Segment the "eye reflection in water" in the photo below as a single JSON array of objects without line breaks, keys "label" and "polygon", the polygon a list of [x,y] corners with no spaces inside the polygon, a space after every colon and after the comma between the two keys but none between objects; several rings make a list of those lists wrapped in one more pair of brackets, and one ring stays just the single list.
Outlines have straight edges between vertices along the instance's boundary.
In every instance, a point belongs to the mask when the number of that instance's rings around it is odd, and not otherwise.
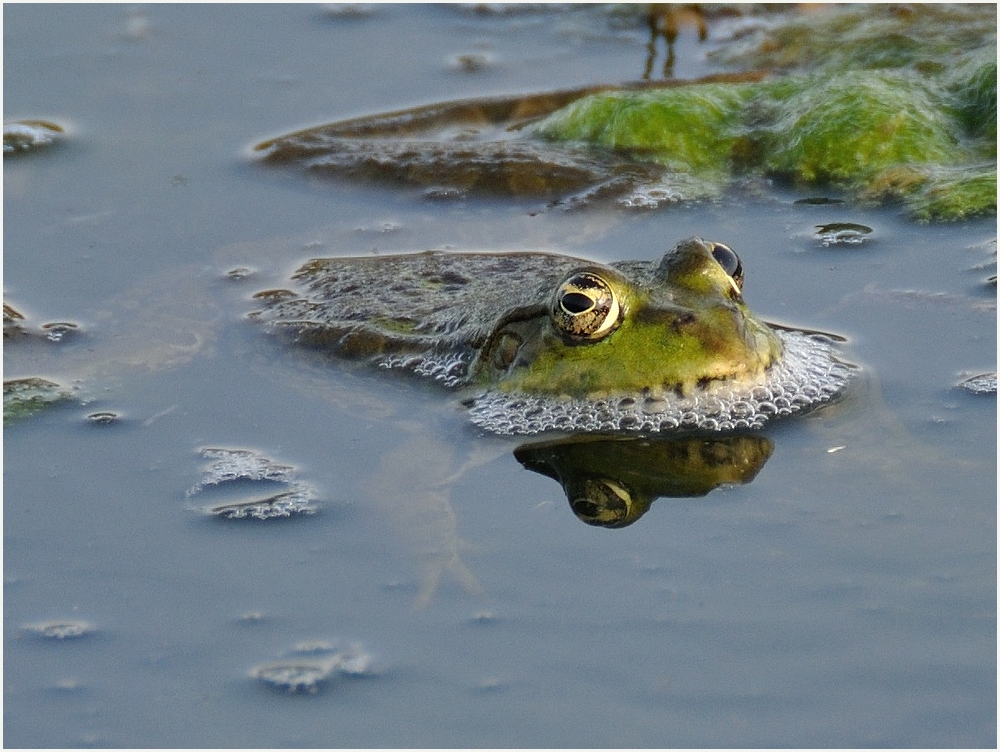
[{"label": "eye reflection in water", "polygon": [[554,479],[562,486],[573,511],[580,520],[591,525],[615,528],[631,525],[645,513],[655,499],[663,497],[699,497],[722,485],[741,485],[751,482],[773,452],[773,443],[763,436],[740,434],[722,436],[698,434],[652,438],[595,436],[585,435],[522,445],[514,451],[515,458],[526,468]]}]

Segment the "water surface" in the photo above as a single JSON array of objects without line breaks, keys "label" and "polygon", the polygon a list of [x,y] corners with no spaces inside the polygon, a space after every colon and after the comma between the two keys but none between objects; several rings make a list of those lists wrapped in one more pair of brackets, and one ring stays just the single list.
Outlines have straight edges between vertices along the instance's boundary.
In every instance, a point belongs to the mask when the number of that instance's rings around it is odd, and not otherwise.
[{"label": "water surface", "polygon": [[[590,11],[473,12],[453,7],[377,6],[358,16],[305,6],[4,6],[4,119],[46,118],[68,129],[63,145],[4,163],[4,297],[35,321],[76,321],[80,335],[57,346],[6,347],[4,376],[46,376],[77,384],[81,399],[4,429],[4,742],[21,746],[994,746],[996,713],[996,401],[954,388],[961,378],[996,368],[995,288],[987,285],[996,220],[918,226],[889,209],[796,205],[793,191],[643,212],[614,206],[562,212],[533,200],[427,199],[418,192],[309,180],[254,165],[251,144],[295,128],[443,100],[635,80],[647,65],[646,29]],[[689,499],[661,499],[635,524],[619,531],[589,527],[574,518],[558,485],[521,467],[511,453],[519,441],[479,434],[449,395],[428,384],[316,361],[266,337],[243,321],[250,293],[280,283],[308,257],[427,249],[560,251],[597,260],[650,259],[691,234],[722,240],[742,254],[748,304],[769,320],[841,333],[866,376],[842,404],[768,431],[775,452],[752,483]],[[287,465],[317,492],[318,513],[289,520],[218,520],[201,514],[201,497],[186,495],[203,477],[205,447],[247,448]],[[250,676],[254,667],[289,655],[305,641],[361,645],[371,661],[363,676],[334,676],[315,693],[282,694]],[[678,78],[711,73],[693,29],[682,29],[675,52]],[[860,245],[824,247],[815,226],[848,222],[873,228]],[[46,638],[31,628],[49,620],[84,622],[91,630],[80,637]],[[475,53],[489,64],[465,71],[454,57]],[[122,416],[107,426],[86,421],[98,409]],[[236,265],[255,270],[248,280],[225,279]]]}]

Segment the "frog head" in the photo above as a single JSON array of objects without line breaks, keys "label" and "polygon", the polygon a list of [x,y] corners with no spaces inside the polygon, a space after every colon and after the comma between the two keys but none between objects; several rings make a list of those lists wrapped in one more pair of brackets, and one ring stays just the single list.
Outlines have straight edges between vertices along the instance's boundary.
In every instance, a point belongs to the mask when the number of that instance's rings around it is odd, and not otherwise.
[{"label": "frog head", "polygon": [[686,396],[717,381],[753,380],[782,356],[782,342],[775,332],[752,314],[743,299],[743,273],[741,261],[732,249],[721,243],[691,237],[671,249],[651,272],[640,272],[639,267],[586,265],[569,272],[553,289],[548,300],[510,310],[496,324],[471,369],[474,382],[506,392],[583,399],[669,391]]}]

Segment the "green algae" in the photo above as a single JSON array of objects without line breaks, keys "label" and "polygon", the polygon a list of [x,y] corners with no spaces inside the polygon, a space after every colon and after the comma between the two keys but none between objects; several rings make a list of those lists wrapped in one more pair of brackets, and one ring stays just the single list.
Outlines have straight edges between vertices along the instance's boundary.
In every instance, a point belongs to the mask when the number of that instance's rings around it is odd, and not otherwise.
[{"label": "green algae", "polygon": [[906,203],[911,217],[923,221],[942,221],[967,219],[996,211],[997,183],[996,162],[990,164],[956,167],[941,167],[933,166],[923,169],[903,168],[877,176],[868,190],[862,197],[881,203],[895,198]]},{"label": "green algae", "polygon": [[993,50],[984,50],[958,65],[950,72],[945,85],[952,99],[954,109],[970,137],[981,139],[981,146],[996,159],[997,121],[997,66],[995,46]]},{"label": "green algae", "polygon": [[672,169],[690,171],[719,169],[732,149],[735,134],[731,126],[753,91],[746,84],[710,84],[647,92],[622,91],[594,95],[569,105],[543,121],[536,130],[539,135],[556,140],[580,141],[608,149],[648,153]]},{"label": "green algae", "polygon": [[819,7],[752,19],[739,33],[710,53],[709,58],[715,62],[740,69],[765,69],[787,73],[820,71],[831,73],[864,70],[906,69],[926,75],[935,75],[955,69],[969,53],[990,49],[995,60],[996,54],[997,9],[995,4],[857,4]]},{"label": "green algae", "polygon": [[54,405],[70,398],[70,391],[55,382],[40,378],[23,378],[21,379],[5,380],[3,386],[3,422],[5,426],[38,413]]},{"label": "green algae", "polygon": [[758,83],[713,83],[642,92],[602,92],[574,102],[536,125],[536,135],[554,142],[575,142],[618,152],[638,153],[667,167],[678,183],[694,189],[683,198],[717,197],[737,177],[773,178],[801,188],[833,186],[862,203],[901,203],[915,220],[958,220],[996,212],[996,5],[886,6],[859,5],[773,15],[756,20],[709,55],[714,61],[743,69],[771,70],[771,76]]},{"label": "green algae", "polygon": [[[740,69],[692,81],[633,82],[519,96],[447,102],[333,123],[268,140],[254,147],[268,164],[297,166],[315,174],[422,187],[428,196],[442,197],[472,193],[546,197],[556,205],[577,206],[614,197],[623,206],[651,208],[666,203],[721,198],[731,186],[763,187],[773,183],[815,193],[831,188],[858,204],[898,204],[916,221],[959,220],[996,213],[996,5],[835,6],[818,9],[751,10],[729,39],[714,41],[713,62]],[[729,16],[743,11],[722,8]]]},{"label": "green algae", "polygon": [[778,105],[779,118],[767,128],[768,153],[763,163],[766,173],[790,175],[795,181],[807,184],[828,183],[850,187],[864,182],[889,167],[900,164],[951,163],[964,156],[953,133],[954,125],[940,106],[934,106],[933,98],[923,83],[908,76],[878,72],[865,72],[856,76],[802,79],[796,91]]}]

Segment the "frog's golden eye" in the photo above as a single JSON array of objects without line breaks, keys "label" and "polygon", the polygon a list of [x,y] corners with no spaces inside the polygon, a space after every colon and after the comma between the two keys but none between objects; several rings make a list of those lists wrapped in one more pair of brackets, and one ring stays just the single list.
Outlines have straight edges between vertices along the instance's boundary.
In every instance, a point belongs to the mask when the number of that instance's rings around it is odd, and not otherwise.
[{"label": "frog's golden eye", "polygon": [[564,281],[557,289],[551,310],[552,319],[558,331],[568,337],[584,341],[592,341],[606,336],[616,329],[621,319],[621,306],[617,296],[609,283],[597,274],[589,272],[577,272]]},{"label": "frog's golden eye", "polygon": [[738,255],[729,247],[721,243],[713,242],[711,251],[713,257],[720,265],[732,281],[735,291],[737,295],[741,294],[743,283],[743,269],[741,261]]}]

